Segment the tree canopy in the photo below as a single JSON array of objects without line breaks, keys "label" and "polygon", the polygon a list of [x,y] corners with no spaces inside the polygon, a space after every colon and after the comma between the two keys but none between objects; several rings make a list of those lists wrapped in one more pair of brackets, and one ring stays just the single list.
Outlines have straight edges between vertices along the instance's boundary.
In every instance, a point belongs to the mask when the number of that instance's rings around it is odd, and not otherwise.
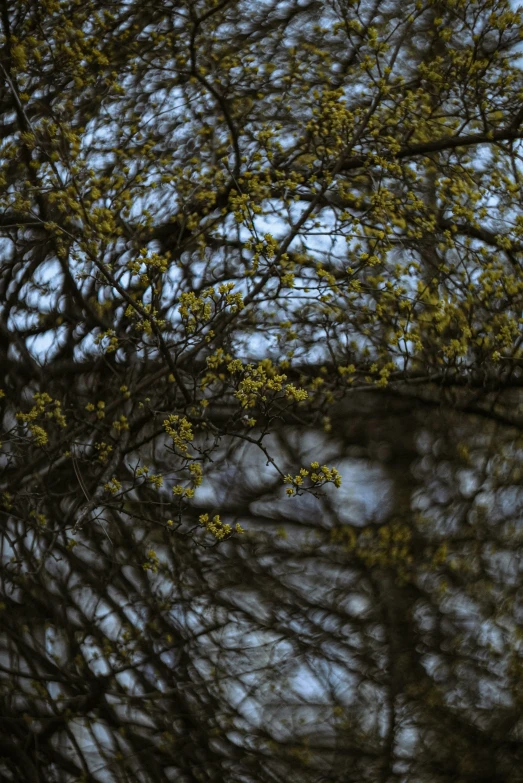
[{"label": "tree canopy", "polygon": [[517,781],[523,757],[521,703],[520,483],[523,365],[523,91],[521,14],[506,0],[161,0],[0,0],[0,477],[2,569],[0,579],[0,781],[357,781]]}]

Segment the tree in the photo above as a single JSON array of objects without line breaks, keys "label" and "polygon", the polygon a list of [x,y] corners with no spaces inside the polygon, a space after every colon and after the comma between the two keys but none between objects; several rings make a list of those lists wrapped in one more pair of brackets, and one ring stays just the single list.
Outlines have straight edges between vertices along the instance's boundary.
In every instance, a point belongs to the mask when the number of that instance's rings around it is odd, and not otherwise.
[{"label": "tree", "polygon": [[[523,131],[520,13],[502,0],[239,2],[164,2],[84,0],[1,0],[0,339],[2,442],[2,724],[0,773],[2,780],[283,780],[299,774],[301,780],[516,780],[521,762],[519,595],[512,577],[520,552],[518,533],[523,284],[520,150]],[[352,517],[340,466],[349,454],[376,472],[384,506]],[[347,607],[339,616],[330,615],[332,596]],[[296,661],[318,668],[314,680]],[[285,691],[279,663],[290,675]]]}]

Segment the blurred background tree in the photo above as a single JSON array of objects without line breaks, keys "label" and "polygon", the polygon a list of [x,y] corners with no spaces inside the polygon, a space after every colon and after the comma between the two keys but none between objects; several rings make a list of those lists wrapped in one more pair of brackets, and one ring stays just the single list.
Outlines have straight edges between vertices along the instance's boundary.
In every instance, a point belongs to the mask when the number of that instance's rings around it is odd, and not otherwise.
[{"label": "blurred background tree", "polygon": [[520,13],[502,0],[218,1],[0,0],[0,418],[0,548],[0,781],[88,781],[440,783],[523,780],[521,527],[523,229],[520,155],[523,128]]}]

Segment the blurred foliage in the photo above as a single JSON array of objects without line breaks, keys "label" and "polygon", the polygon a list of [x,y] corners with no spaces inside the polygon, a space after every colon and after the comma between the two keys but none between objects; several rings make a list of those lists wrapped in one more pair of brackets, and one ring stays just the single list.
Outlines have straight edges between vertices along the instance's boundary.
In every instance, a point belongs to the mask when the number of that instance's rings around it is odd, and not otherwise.
[{"label": "blurred foliage", "polygon": [[0,0],[0,549],[0,782],[144,781],[425,783],[523,781],[521,530],[523,239],[521,148],[523,129],[522,19],[506,0],[181,0],[37,0]]}]

